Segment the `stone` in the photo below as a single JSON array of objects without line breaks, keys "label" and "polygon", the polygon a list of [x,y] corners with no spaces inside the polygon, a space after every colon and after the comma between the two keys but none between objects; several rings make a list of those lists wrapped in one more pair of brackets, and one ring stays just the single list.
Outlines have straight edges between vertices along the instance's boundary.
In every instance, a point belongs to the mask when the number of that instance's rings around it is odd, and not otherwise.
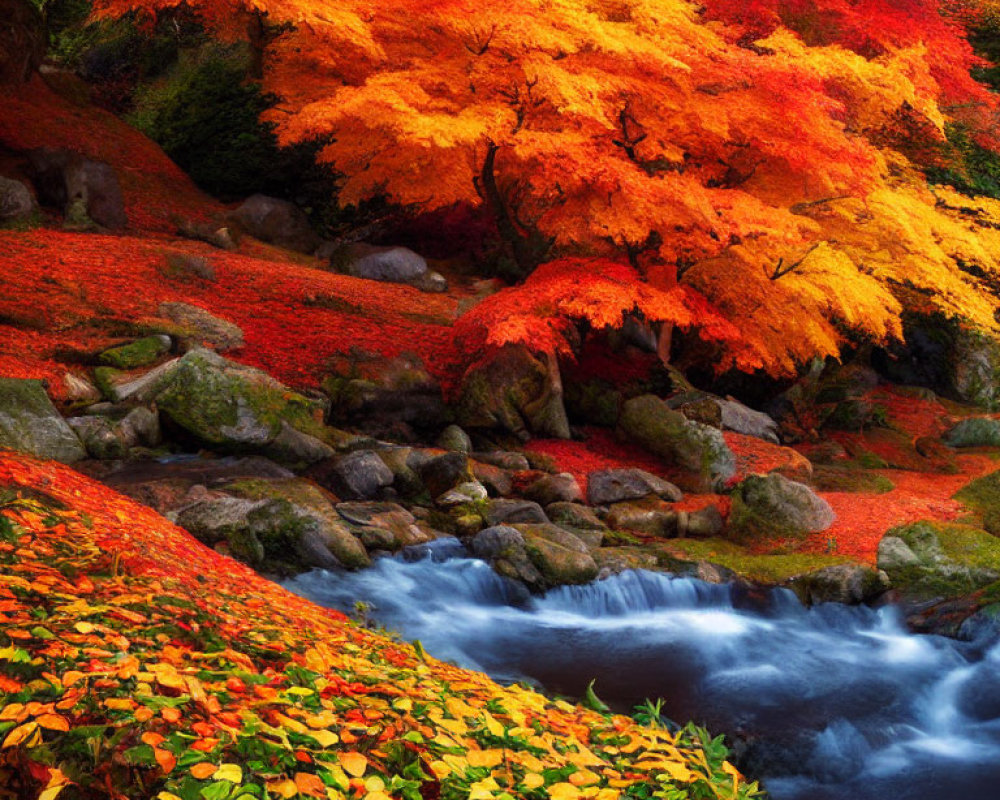
[{"label": "stone", "polygon": [[877,561],[878,568],[886,572],[894,588],[906,600],[952,599],[965,596],[1000,579],[1000,540],[986,531],[968,525],[923,521],[897,527],[889,530],[879,543]]},{"label": "stone", "polygon": [[472,443],[470,438],[466,432],[459,426],[453,424],[446,427],[438,438],[436,443],[439,448],[450,451],[468,454],[472,451]]},{"label": "stone", "polygon": [[521,345],[506,345],[485,363],[471,370],[464,376],[455,408],[456,420],[467,429],[496,429],[510,433],[523,440],[533,435],[570,439],[569,423],[563,403],[561,384],[556,384],[546,364]]},{"label": "stone", "polygon": [[[302,478],[286,478],[252,478],[242,479],[224,486],[225,491],[238,497],[254,501],[277,501],[288,504],[288,508],[281,507],[290,526],[298,525],[299,538],[291,543],[298,562],[304,567],[313,566],[319,567],[342,566],[352,570],[369,566],[370,561],[363,545],[345,522],[330,496],[312,481]],[[266,536],[263,541],[267,550]],[[288,558],[287,548],[284,557]]]},{"label": "stone", "polygon": [[391,486],[394,478],[392,471],[388,468],[376,452],[369,450],[359,450],[323,463],[329,468],[324,471],[324,479],[320,482],[328,486],[340,497],[347,500],[365,500],[377,498],[384,488]]},{"label": "stone", "polygon": [[664,504],[640,504],[629,502],[620,502],[611,507],[605,521],[607,526],[615,530],[626,530],[663,538],[672,538],[678,536],[678,524],[679,514]]},{"label": "stone", "polygon": [[0,227],[11,224],[15,224],[29,220],[35,212],[35,205],[33,196],[27,187],[19,181],[0,176]]},{"label": "stone", "polygon": [[695,492],[711,492],[721,490],[735,473],[735,459],[719,430],[687,419],[680,413],[671,409],[659,398],[653,395],[644,395],[630,399],[624,404],[619,427],[625,437],[681,469],[676,482],[683,488]]},{"label": "stone", "polygon": [[768,414],[750,408],[731,397],[715,400],[721,411],[721,424],[723,429],[750,436],[776,444],[780,444],[780,428],[777,422]]},{"label": "stone", "polygon": [[545,512],[550,521],[562,527],[567,528],[574,532],[588,530],[602,532],[609,530],[602,520],[587,506],[572,502],[555,502],[545,506]]},{"label": "stone", "polygon": [[825,530],[831,526],[835,519],[835,514],[829,504],[804,484],[792,481],[775,472],[764,476],[756,475],[747,476],[732,492],[732,503],[729,518],[729,536],[738,541],[757,541],[775,538],[800,537]]},{"label": "stone", "polygon": [[409,284],[424,279],[428,271],[427,261],[414,251],[404,247],[382,247],[359,243],[349,246],[347,253],[341,256],[346,262],[344,272],[355,277],[379,281]]},{"label": "stone", "polygon": [[598,470],[589,474],[587,480],[588,485],[587,500],[592,505],[605,505],[655,495],[673,502],[681,500],[683,496],[681,491],[674,485],[646,471],[635,468]]},{"label": "stone", "polygon": [[128,452],[128,447],[116,430],[112,421],[98,416],[68,418],[67,422],[84,446],[89,457],[100,460],[111,460],[124,458]]},{"label": "stone", "polygon": [[725,521],[717,506],[709,505],[699,510],[691,512],[678,511],[677,530],[677,536],[681,537],[702,538],[711,538],[721,534],[725,526]]},{"label": "stone", "polygon": [[[85,226],[89,220],[104,228],[115,230],[124,229],[127,225],[124,200],[114,168],[108,164],[90,159],[70,150],[46,148],[38,148],[28,154],[34,184],[40,203],[58,208],[67,218],[67,222],[82,222]],[[70,219],[82,215],[81,219]]]},{"label": "stone", "polygon": [[558,502],[575,502],[583,500],[583,494],[577,479],[570,473],[559,473],[543,476],[526,487],[523,492],[525,498],[536,502],[543,506]]},{"label": "stone", "polygon": [[66,398],[72,402],[84,404],[95,403],[101,400],[102,395],[95,385],[85,378],[70,372],[63,374],[63,382]]},{"label": "stone", "polygon": [[330,422],[349,427],[379,438],[414,442],[432,437],[450,422],[450,413],[444,402],[440,385],[428,371],[420,358],[412,354],[403,354],[389,359],[354,351],[351,356],[335,362],[334,373],[324,380],[322,389],[330,399]]},{"label": "stone", "polygon": [[450,489],[460,484],[467,483],[474,479],[470,469],[468,456],[462,452],[450,452],[431,459],[419,467],[417,471],[432,499],[442,496]]},{"label": "stone", "polygon": [[175,323],[190,332],[195,343],[210,346],[219,352],[242,348],[244,344],[243,330],[234,323],[223,319],[200,307],[181,302],[162,302],[158,308],[159,315]]},{"label": "stone", "polygon": [[197,348],[188,352],[152,381],[143,386],[142,394],[154,398],[161,414],[205,446],[232,453],[253,451],[286,463],[310,462],[329,455],[329,449],[321,444],[327,432],[316,417],[322,412],[317,403],[297,394],[260,370],[230,361],[210,350]]},{"label": "stone", "polygon": [[515,527],[524,537],[524,549],[531,562],[542,575],[546,587],[587,583],[597,578],[598,568],[586,545],[577,537],[561,528],[550,524],[522,524]]},{"label": "stone", "polygon": [[0,27],[0,85],[16,85],[26,83],[42,64],[48,40],[44,18],[32,2],[28,0],[0,0],[0,19],[3,23]]},{"label": "stone", "polygon": [[476,460],[470,460],[470,465],[474,478],[485,486],[490,496],[497,497],[505,497],[513,492],[513,477],[511,472],[496,466]]},{"label": "stone", "polygon": [[435,505],[445,509],[485,501],[489,495],[486,489],[480,482],[474,480],[459,484],[435,498]]},{"label": "stone", "polygon": [[529,470],[531,467],[527,458],[523,453],[508,451],[492,451],[486,452],[478,451],[471,454],[475,460],[483,463],[488,464],[510,471],[522,471]]},{"label": "stone", "polygon": [[169,336],[161,334],[142,338],[133,342],[103,351],[98,357],[99,362],[124,371],[150,365],[168,352],[172,346],[172,342]]},{"label": "stone", "polygon": [[311,255],[321,246],[322,240],[312,227],[305,213],[291,202],[259,194],[247,198],[235,211],[230,213],[230,219],[249,235],[257,239],[277,246]]},{"label": "stone", "polygon": [[513,580],[519,581],[535,591],[542,591],[546,585],[546,580],[528,556],[523,535],[517,529],[507,526],[494,526],[479,531],[470,539],[469,548],[475,556],[489,562],[497,573]]},{"label": "stone", "polygon": [[829,602],[853,605],[872,602],[891,588],[889,577],[883,570],[876,570],[857,564],[840,564],[826,567],[792,578],[789,585],[803,603],[809,605]]},{"label": "stone", "polygon": [[513,499],[494,499],[489,501],[486,519],[489,525],[524,523],[548,523],[549,520],[541,506],[537,503],[532,501]]},{"label": "stone", "polygon": [[41,381],[9,378],[0,378],[0,446],[29,453],[41,458],[70,463],[80,460],[87,455],[84,447],[77,436],[55,408],[47,394]]},{"label": "stone", "polygon": [[1000,446],[1000,420],[983,417],[973,417],[961,420],[951,427],[942,437],[943,441],[948,445],[955,448],[985,446],[996,447]]},{"label": "stone", "polygon": [[429,269],[419,277],[410,280],[408,284],[421,291],[429,293],[444,293],[448,291],[449,285],[446,278],[438,272]]},{"label": "stone", "polygon": [[992,411],[1000,408],[1000,343],[996,338],[978,330],[959,327],[956,336],[953,355],[950,362],[952,387],[958,399]]},{"label": "stone", "polygon": [[216,281],[216,274],[214,266],[204,257],[182,252],[171,252],[166,255],[164,266],[161,270],[166,277],[184,279],[192,277],[211,282]]},{"label": "stone", "polygon": [[181,362],[181,358],[174,358],[136,377],[134,374],[127,374],[110,367],[99,367],[94,370],[95,384],[105,397],[115,401],[126,401],[142,403],[151,403],[158,393],[169,384]]}]

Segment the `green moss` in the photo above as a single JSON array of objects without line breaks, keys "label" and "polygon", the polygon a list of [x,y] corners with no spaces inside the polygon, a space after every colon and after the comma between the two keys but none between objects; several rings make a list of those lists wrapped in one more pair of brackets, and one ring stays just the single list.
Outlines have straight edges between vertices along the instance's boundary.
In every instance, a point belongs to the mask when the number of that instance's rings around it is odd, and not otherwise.
[{"label": "green moss", "polygon": [[977,519],[988,532],[995,535],[1000,535],[1000,470],[972,481],[956,493],[953,498],[963,503],[970,508],[977,512]]},{"label": "green moss", "polygon": [[737,544],[723,539],[712,538],[708,539],[675,539],[661,546],[668,556],[672,555],[688,561],[708,561],[732,570],[742,577],[755,582],[773,584],[782,583],[797,575],[837,564],[851,563],[850,559],[843,556],[819,554],[791,553],[756,554]]},{"label": "green moss", "polygon": [[95,385],[105,399],[114,399],[114,382],[115,378],[121,375],[121,371],[115,368],[106,366],[102,366],[94,369],[93,374]]},{"label": "green moss", "polygon": [[863,468],[847,466],[818,466],[814,467],[812,482],[815,489],[824,492],[846,492],[880,494],[892,491],[895,487],[891,480],[882,475]]},{"label": "green moss", "polygon": [[158,336],[149,336],[131,343],[107,350],[100,354],[99,359],[105,365],[125,370],[150,365],[169,351],[170,342]]}]

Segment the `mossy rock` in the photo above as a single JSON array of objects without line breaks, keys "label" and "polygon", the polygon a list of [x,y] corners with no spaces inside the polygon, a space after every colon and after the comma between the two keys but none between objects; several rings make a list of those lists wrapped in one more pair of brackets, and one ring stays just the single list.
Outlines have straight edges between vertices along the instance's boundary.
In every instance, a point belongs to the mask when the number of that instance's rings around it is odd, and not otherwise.
[{"label": "mossy rock", "polygon": [[524,541],[524,549],[531,562],[539,571],[549,586],[587,583],[597,578],[598,568],[586,545],[578,538],[572,534],[551,524],[519,525],[510,526],[522,533]]},{"label": "mossy rock", "polygon": [[753,553],[739,544],[721,538],[699,539],[678,538],[657,546],[656,549],[667,556],[687,562],[704,561],[720,565],[731,570],[739,576],[756,583],[775,585],[783,584],[797,576],[824,568],[851,562],[847,557],[834,554],[784,553],[763,554]]},{"label": "mossy rock", "polygon": [[1000,446],[1000,420],[982,417],[974,417],[959,421],[943,435],[944,442],[950,446],[960,448],[985,446],[996,447]]},{"label": "mossy rock", "polygon": [[124,370],[150,365],[170,350],[171,342],[169,337],[157,335],[143,338],[128,344],[106,350],[99,355],[99,360],[105,365]]},{"label": "mossy rock", "polygon": [[698,492],[722,490],[735,473],[735,458],[719,430],[687,419],[684,415],[669,408],[664,401],[654,395],[643,395],[625,402],[618,426],[625,437],[682,470],[676,481],[682,488]]},{"label": "mossy rock", "polygon": [[826,530],[835,521],[835,515],[829,504],[804,484],[792,481],[776,473],[765,475],[752,475],[743,480],[732,492],[732,504],[728,522],[730,536],[738,541],[759,541],[778,538],[801,537]]},{"label": "mossy rock", "polygon": [[969,594],[1000,579],[1000,540],[984,530],[972,526],[932,521],[922,521],[890,529],[879,543],[878,566],[888,574],[894,587],[910,599],[954,598]]},{"label": "mossy rock", "polygon": [[[211,351],[195,348],[181,358],[157,392],[155,398],[160,411],[173,422],[207,446],[227,452],[260,452],[285,462],[293,460],[294,451],[297,447],[308,462],[331,456],[334,451],[324,441],[331,434],[319,420],[323,411],[321,405],[292,391],[261,371],[228,360]],[[288,432],[288,428],[319,441],[308,441]]]},{"label": "mossy rock", "polygon": [[957,492],[953,497],[978,513],[981,518],[982,526],[991,534],[1000,535],[1000,470],[974,480]]},{"label": "mossy rock", "polygon": [[564,390],[566,409],[572,419],[595,425],[612,428],[617,425],[624,399],[623,394],[605,380],[593,380],[567,383]]},{"label": "mossy rock", "polygon": [[77,436],[54,407],[41,381],[9,378],[0,378],[0,446],[29,453],[39,457],[70,463],[83,459],[86,455],[85,449]]},{"label": "mossy rock", "polygon": [[878,473],[856,466],[849,465],[839,466],[826,465],[814,467],[812,479],[812,484],[817,491],[880,494],[892,491],[896,487],[890,479]]}]

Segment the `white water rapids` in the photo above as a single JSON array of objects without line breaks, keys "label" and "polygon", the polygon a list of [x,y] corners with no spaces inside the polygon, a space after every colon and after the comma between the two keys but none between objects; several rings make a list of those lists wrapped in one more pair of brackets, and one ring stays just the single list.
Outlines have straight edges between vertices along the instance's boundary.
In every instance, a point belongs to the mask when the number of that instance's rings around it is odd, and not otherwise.
[{"label": "white water rapids", "polygon": [[318,603],[351,613],[357,600],[370,604],[372,617],[407,640],[419,639],[431,655],[488,673],[502,682],[527,678],[551,691],[579,696],[593,677],[598,695],[624,712],[645,698],[664,697],[666,716],[681,722],[691,719],[746,742],[743,766],[761,778],[774,800],[995,800],[1000,797],[1000,644],[968,643],[906,632],[892,607],[876,610],[827,604],[805,610],[788,591],[776,590],[756,599],[729,587],[635,570],[582,587],[564,587],[534,598],[497,576],[484,562],[469,558],[455,540],[442,540],[418,551],[376,561],[372,568],[351,574],[313,570],[284,585]]}]

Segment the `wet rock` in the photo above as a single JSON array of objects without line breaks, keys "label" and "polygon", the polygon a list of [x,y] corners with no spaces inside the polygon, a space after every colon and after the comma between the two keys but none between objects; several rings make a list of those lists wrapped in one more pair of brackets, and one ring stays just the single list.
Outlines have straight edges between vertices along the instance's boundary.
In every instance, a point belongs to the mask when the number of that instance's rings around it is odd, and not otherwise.
[{"label": "wet rock", "polygon": [[587,506],[571,502],[556,502],[545,506],[545,512],[547,516],[553,523],[574,531],[587,530],[603,532],[608,528],[595,513]]},{"label": "wet rock", "polygon": [[597,470],[588,475],[587,501],[593,505],[604,505],[656,495],[666,500],[676,502],[683,498],[682,492],[674,485],[646,471],[635,468]]},{"label": "wet rock", "polygon": [[798,537],[825,530],[835,521],[835,515],[830,505],[807,486],[774,473],[764,476],[748,476],[733,490],[731,511],[729,517],[729,530],[731,538],[741,541],[754,541],[773,538]]},{"label": "wet rock", "polygon": [[469,462],[474,478],[485,486],[490,496],[497,497],[503,497],[509,495],[513,490],[513,477],[509,471],[493,465],[476,460]]},{"label": "wet rock", "polygon": [[442,508],[450,508],[487,501],[488,493],[485,487],[476,480],[461,483],[435,498],[435,504]]},{"label": "wet rock", "polygon": [[184,302],[164,302],[159,305],[158,312],[161,316],[175,323],[190,332],[190,338],[195,343],[210,346],[219,352],[242,348],[244,344],[243,331],[235,324],[221,318],[202,308]]},{"label": "wet rock", "polygon": [[790,581],[790,587],[804,604],[811,605],[830,602],[846,604],[870,603],[890,589],[890,581],[888,576],[883,570],[875,570],[856,564],[841,564],[827,567],[795,577]]},{"label": "wet rock", "polygon": [[524,538],[524,549],[531,562],[541,574],[547,586],[588,583],[596,578],[598,571],[597,566],[586,545],[576,536],[554,525],[548,524],[522,524],[516,526]]},{"label": "wet rock", "polygon": [[644,395],[627,401],[624,405],[619,425],[625,437],[683,470],[683,474],[678,476],[678,483],[688,491],[703,492],[720,490],[735,473],[735,460],[719,430],[688,420],[680,413],[672,410],[659,398],[652,395]]},{"label": "wet rock", "polygon": [[494,526],[480,531],[470,541],[470,548],[474,555],[489,562],[498,574],[520,582],[536,591],[541,591],[546,584],[545,579],[540,571],[527,555],[524,538],[518,529],[507,526]]},{"label": "wet rock", "polygon": [[41,381],[0,378],[0,446],[33,454],[41,458],[52,459],[66,463],[72,463],[85,457],[86,452],[78,437],[56,410],[48,396]]},{"label": "wet rock", "polygon": [[1000,579],[1000,540],[983,530],[960,524],[923,521],[893,528],[879,542],[877,567],[887,573],[894,589],[908,600],[919,600],[960,597],[982,588]]}]

